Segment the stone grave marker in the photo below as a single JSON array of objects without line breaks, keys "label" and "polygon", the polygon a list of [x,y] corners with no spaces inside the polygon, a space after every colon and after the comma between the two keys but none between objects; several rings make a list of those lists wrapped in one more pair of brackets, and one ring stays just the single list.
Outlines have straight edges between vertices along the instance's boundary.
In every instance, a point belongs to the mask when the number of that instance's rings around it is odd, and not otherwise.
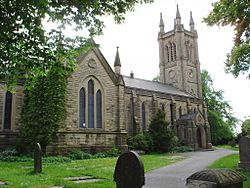
[{"label": "stone grave marker", "polygon": [[195,173],[190,176],[186,179],[186,186],[189,188],[243,188],[243,183],[246,179],[246,177],[241,174],[237,171],[229,169],[205,169],[207,170],[202,170]]},{"label": "stone grave marker", "polygon": [[240,158],[239,167],[242,168],[246,169],[250,169],[250,137],[242,137],[239,142],[239,152]]},{"label": "stone grave marker", "polygon": [[34,155],[34,173],[41,173],[42,171],[42,154],[41,147],[39,143],[38,142],[35,146]]},{"label": "stone grave marker", "polygon": [[116,183],[116,188],[141,188],[145,183],[144,165],[139,156],[136,152],[132,151],[128,151],[120,155],[117,161],[115,168],[114,176],[114,180]]}]

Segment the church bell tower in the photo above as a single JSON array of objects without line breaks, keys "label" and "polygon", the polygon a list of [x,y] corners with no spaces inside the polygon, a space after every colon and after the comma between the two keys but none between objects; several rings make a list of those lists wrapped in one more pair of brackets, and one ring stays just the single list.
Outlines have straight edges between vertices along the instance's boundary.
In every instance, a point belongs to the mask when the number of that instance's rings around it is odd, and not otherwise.
[{"label": "church bell tower", "polygon": [[197,32],[194,27],[194,23],[192,15],[192,12],[190,12],[190,30],[185,30],[183,25],[181,22],[181,18],[179,10],[178,5],[177,6],[176,17],[174,21],[174,29],[165,33],[164,28],[164,22],[162,18],[162,14],[160,14],[160,30],[158,35],[159,49],[159,58],[160,78],[160,82],[167,84],[170,84],[179,89],[187,92],[195,97],[202,98],[202,93],[201,78],[199,57],[198,50],[198,43],[197,41],[198,37]]}]

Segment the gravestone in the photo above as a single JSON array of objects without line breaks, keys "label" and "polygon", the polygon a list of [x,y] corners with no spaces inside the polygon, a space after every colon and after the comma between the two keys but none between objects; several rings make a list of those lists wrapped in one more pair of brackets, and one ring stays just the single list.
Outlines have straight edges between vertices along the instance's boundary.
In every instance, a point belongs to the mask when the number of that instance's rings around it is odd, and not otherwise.
[{"label": "gravestone", "polygon": [[38,142],[35,146],[34,155],[34,173],[41,173],[42,171],[42,154],[41,147],[39,143]]},{"label": "gravestone", "polygon": [[246,169],[250,169],[250,137],[242,137],[239,142],[239,152],[240,158],[239,167],[242,168]]},{"label": "gravestone", "polygon": [[141,160],[139,156],[136,152],[132,151],[128,151],[120,155],[120,156],[117,161],[114,174],[114,180],[116,183],[116,188],[141,188],[145,183],[145,178],[143,162]]},{"label": "gravestone", "polygon": [[190,176],[186,179],[186,186],[189,188],[243,188],[243,183],[246,179],[246,177],[241,174],[237,171],[229,169],[209,169],[205,170],[202,170],[195,173]]}]

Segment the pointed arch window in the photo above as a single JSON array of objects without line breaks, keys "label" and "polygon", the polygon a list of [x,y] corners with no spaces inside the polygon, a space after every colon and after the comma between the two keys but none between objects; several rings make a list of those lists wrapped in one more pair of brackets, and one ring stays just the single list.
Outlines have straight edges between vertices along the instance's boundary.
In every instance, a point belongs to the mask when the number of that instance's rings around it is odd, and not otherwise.
[{"label": "pointed arch window", "polygon": [[171,53],[170,51],[171,55],[171,61],[173,61],[173,47],[172,43],[170,43]]},{"label": "pointed arch window", "polygon": [[89,80],[88,85],[88,128],[94,128],[94,84],[93,80]]},{"label": "pointed arch window", "polygon": [[194,59],[193,58],[193,54],[194,56],[193,52],[192,47],[193,49],[193,45],[191,43],[190,46],[190,60]]},{"label": "pointed arch window", "polygon": [[173,109],[173,104],[170,104],[170,111],[171,125],[175,124],[174,123],[174,115],[173,112],[174,114]]},{"label": "pointed arch window", "polygon": [[165,112],[165,108],[164,104],[161,104],[161,109],[164,113]]},{"label": "pointed arch window", "polygon": [[86,128],[86,96],[85,89],[83,88],[80,89],[79,98],[79,127],[82,128]]},{"label": "pointed arch window", "polygon": [[173,59],[176,60],[176,45],[177,44],[173,43],[173,51],[174,55],[173,53]]},{"label": "pointed arch window", "polygon": [[98,90],[96,94],[96,127],[98,128],[102,128],[102,94],[100,90]]},{"label": "pointed arch window", "polygon": [[169,52],[169,48],[170,47],[166,46],[167,56],[167,62],[171,61],[170,60],[169,56],[170,56]]},{"label": "pointed arch window", "polygon": [[13,98],[11,93],[8,91],[7,90],[5,97],[5,104],[4,119],[4,124],[3,128],[6,129],[11,129],[11,125],[12,109],[12,98]]},{"label": "pointed arch window", "polygon": [[141,108],[141,124],[142,132],[144,133],[146,130],[146,113],[145,106],[145,102],[143,102]]},{"label": "pointed arch window", "polygon": [[179,110],[179,116],[183,115],[182,114],[182,107],[180,105]]},{"label": "pointed arch window", "polygon": [[129,134],[130,136],[134,136],[136,133],[136,124],[134,114],[134,102],[133,97],[131,97],[130,102],[130,108],[129,113],[130,119]]}]

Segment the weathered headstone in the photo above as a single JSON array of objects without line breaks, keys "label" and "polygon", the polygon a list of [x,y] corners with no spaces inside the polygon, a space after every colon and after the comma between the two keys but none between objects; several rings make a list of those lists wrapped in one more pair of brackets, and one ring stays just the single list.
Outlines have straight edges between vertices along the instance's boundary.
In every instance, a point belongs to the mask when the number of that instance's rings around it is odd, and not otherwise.
[{"label": "weathered headstone", "polygon": [[240,158],[239,167],[242,168],[246,169],[250,169],[250,137],[242,137],[239,142],[239,152]]},{"label": "weathered headstone", "polygon": [[190,176],[186,179],[186,186],[189,188],[243,188],[243,183],[246,179],[247,178],[235,170],[227,169],[208,169],[206,170],[202,170],[195,173]]},{"label": "weathered headstone", "polygon": [[116,187],[119,188],[141,188],[145,183],[144,165],[139,156],[136,152],[132,151],[131,151],[121,154],[117,161],[114,174],[114,180],[116,183]]},{"label": "weathered headstone", "polygon": [[42,154],[41,147],[39,143],[38,142],[35,146],[34,155],[34,173],[41,173],[42,171]]}]

